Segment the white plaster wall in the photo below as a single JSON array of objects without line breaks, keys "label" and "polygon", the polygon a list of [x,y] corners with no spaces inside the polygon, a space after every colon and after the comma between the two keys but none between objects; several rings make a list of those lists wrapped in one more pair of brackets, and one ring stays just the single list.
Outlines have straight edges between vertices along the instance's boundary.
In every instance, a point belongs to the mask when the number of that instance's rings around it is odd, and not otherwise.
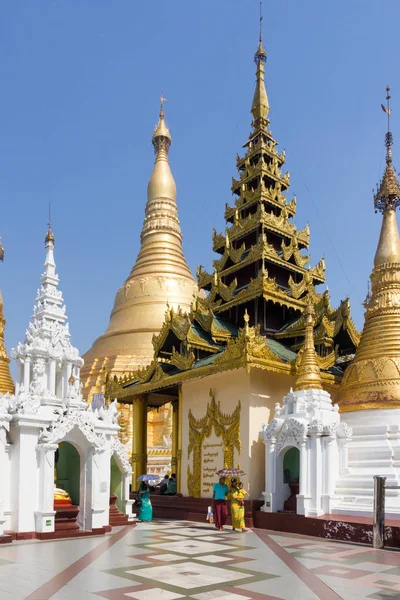
[{"label": "white plaster wall", "polygon": [[11,460],[12,444],[7,445],[5,450],[4,471],[4,477],[3,481],[4,487],[4,516],[6,520],[4,526],[4,530],[11,530]]},{"label": "white plaster wall", "polygon": [[12,508],[11,521],[11,530],[19,532],[31,532],[35,531],[35,518],[34,514],[38,507],[38,499],[39,463],[36,449],[39,433],[39,429],[35,427],[19,427],[13,423],[11,427],[10,438],[13,444],[13,449],[11,455],[11,475],[10,479],[11,487],[11,504]]},{"label": "white plaster wall", "polygon": [[[241,433],[242,449],[240,456],[235,452],[235,467],[239,462],[242,469],[247,473],[249,472],[249,411],[248,407],[250,391],[249,375],[243,369],[213,375],[203,379],[190,381],[182,385],[182,495],[188,495],[187,482],[187,470],[189,463],[192,470],[193,460],[193,452],[188,460],[189,431],[188,416],[190,408],[195,418],[205,417],[207,405],[210,401],[209,390],[212,388],[216,402],[220,402],[221,411],[231,414],[235,409],[240,399],[241,405],[240,432]],[[222,438],[214,438],[214,434],[207,443],[219,443]],[[246,475],[243,479],[244,485],[248,488],[248,479]],[[204,497],[212,497],[212,492],[204,493]],[[222,463],[219,468],[224,468]]]},{"label": "white plaster wall", "polygon": [[[294,384],[295,377],[270,372],[253,368],[249,375],[244,368],[212,375],[203,379],[190,381],[182,385],[182,494],[188,495],[186,476],[188,464],[192,467],[192,454],[189,461],[187,451],[189,440],[188,413],[190,408],[197,419],[205,416],[207,404],[210,400],[209,391],[212,387],[216,402],[220,401],[221,411],[231,414],[236,407],[239,400],[241,401],[241,410],[240,429],[242,448],[240,456],[235,456],[235,467],[238,462],[247,475],[243,477],[243,483],[250,493],[252,499],[262,499],[262,492],[265,488],[265,455],[264,444],[259,438],[259,434],[262,424],[270,421],[273,415],[275,403],[280,402]],[[203,493],[203,497],[209,497],[212,493]]]},{"label": "white plaster wall", "polygon": [[249,489],[252,499],[263,499],[262,493],[265,489],[265,446],[263,441],[258,437],[263,423],[268,423],[273,417],[275,404],[282,401],[283,398],[294,384],[295,377],[274,373],[259,369],[252,369],[250,375],[250,384],[248,434],[248,447],[249,469],[248,473],[249,485]]}]

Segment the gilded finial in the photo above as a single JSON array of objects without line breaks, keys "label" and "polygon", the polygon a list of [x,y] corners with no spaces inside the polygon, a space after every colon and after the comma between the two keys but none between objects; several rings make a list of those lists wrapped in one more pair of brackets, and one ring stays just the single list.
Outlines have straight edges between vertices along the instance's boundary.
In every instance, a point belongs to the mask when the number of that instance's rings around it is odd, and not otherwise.
[{"label": "gilded finial", "polygon": [[382,179],[374,197],[374,202],[375,212],[379,211],[383,213],[388,210],[395,210],[400,204],[400,186],[398,181],[396,172],[392,164],[392,154],[393,136],[390,130],[390,118],[391,114],[390,101],[390,87],[386,86],[386,107],[383,103],[381,106],[382,110],[387,114],[388,120],[388,130],[385,136],[386,156],[386,168]]},{"label": "gilded finial", "polygon": [[169,150],[171,143],[172,139],[168,128],[165,122],[164,108],[164,104],[167,100],[161,92],[160,99],[160,106],[159,119],[154,131],[152,138],[152,141],[156,155],[163,154],[167,154]]},{"label": "gilded finial", "polygon": [[256,64],[258,64],[261,60],[261,62],[265,63],[267,55],[262,42],[262,22],[263,18],[262,11],[262,2],[260,2],[260,6],[259,27],[259,43],[257,51],[254,58]]},{"label": "gilded finial", "polygon": [[257,66],[256,77],[256,84],[251,111],[254,117],[253,126],[256,130],[264,128],[268,126],[269,122],[267,118],[269,111],[269,103],[265,86],[264,77],[264,68],[267,56],[262,40],[262,4],[260,1],[260,28],[258,48],[254,56],[254,61]]},{"label": "gilded finial", "polygon": [[49,213],[48,226],[48,230],[45,239],[45,245],[49,244],[51,242],[54,246],[55,242],[55,238],[51,228],[51,203],[49,203]]},{"label": "gilded finial", "polygon": [[299,368],[298,374],[295,385],[295,391],[310,389],[322,389],[322,382],[318,360],[314,344],[314,332],[315,310],[311,297],[307,297],[306,304],[304,311],[305,323],[305,338]]}]

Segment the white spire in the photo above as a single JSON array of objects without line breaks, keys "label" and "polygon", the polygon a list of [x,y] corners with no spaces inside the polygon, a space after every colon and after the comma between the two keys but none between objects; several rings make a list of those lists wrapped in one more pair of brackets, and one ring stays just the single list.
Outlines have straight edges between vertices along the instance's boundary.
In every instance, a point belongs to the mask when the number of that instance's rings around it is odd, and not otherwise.
[{"label": "white spire", "polygon": [[82,404],[79,375],[80,369],[83,365],[83,360],[80,356],[77,348],[73,347],[70,341],[70,334],[62,292],[58,288],[59,280],[54,259],[54,236],[49,226],[48,232],[45,239],[46,257],[44,265],[44,271],[41,277],[41,285],[37,293],[32,317],[26,332],[24,342],[18,344],[17,348],[12,350],[12,357],[19,361],[21,366],[17,384],[17,393],[28,394],[42,398],[41,404],[60,404],[65,403]]}]

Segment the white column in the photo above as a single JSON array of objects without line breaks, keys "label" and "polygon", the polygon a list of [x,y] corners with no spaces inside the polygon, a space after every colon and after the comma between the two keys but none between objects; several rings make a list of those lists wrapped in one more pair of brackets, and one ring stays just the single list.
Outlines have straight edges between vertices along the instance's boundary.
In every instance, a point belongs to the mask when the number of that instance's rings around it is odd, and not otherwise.
[{"label": "white column", "polygon": [[13,422],[10,433],[13,449],[11,456],[11,505],[12,509],[11,522],[11,530],[18,532],[35,532],[35,513],[38,508],[39,482],[39,469],[36,448],[40,431],[49,425],[49,421],[39,421],[35,415],[21,415]]},{"label": "white column", "polygon": [[91,479],[91,490],[86,491],[91,498],[91,529],[100,528],[109,524],[110,479],[111,474],[110,469],[110,461],[111,459],[109,451],[97,452],[94,449],[91,453],[92,476]]},{"label": "white column", "polygon": [[307,438],[301,440],[299,449],[300,453],[299,492],[297,496],[297,514],[305,515],[308,509],[310,501],[310,493],[309,470],[308,461]]},{"label": "white column", "polygon": [[55,358],[50,360],[49,371],[49,385],[48,387],[50,394],[55,395],[56,393],[56,362]]},{"label": "white column", "polygon": [[312,433],[310,437],[310,507],[305,513],[306,516],[320,516],[323,514],[321,498],[322,494],[322,481],[323,477],[321,443],[321,437],[319,433]]},{"label": "white column", "polygon": [[132,513],[133,500],[130,499],[130,485],[132,478],[132,471],[123,472],[122,473],[121,500],[124,507],[124,512],[128,517],[129,521],[134,519],[133,511]]},{"label": "white column", "polygon": [[29,391],[30,379],[30,372],[31,358],[27,356],[24,360],[24,385],[25,391]]},{"label": "white column", "polygon": [[54,470],[55,452],[57,449],[57,445],[45,444],[39,444],[37,448],[39,455],[39,478],[38,509],[35,513],[36,532],[53,532],[55,528],[54,493]]},{"label": "white column", "polygon": [[5,494],[8,487],[8,482],[5,482],[4,480],[8,474],[8,470],[6,467],[5,461],[9,459],[6,453],[6,428],[8,428],[8,421],[7,423],[0,420],[0,476],[2,483],[0,486],[0,536],[4,534],[4,527],[5,519],[4,512],[6,503],[6,499]]},{"label": "white column", "polygon": [[339,474],[342,475],[349,473],[348,462],[348,443],[350,438],[338,438],[339,452]]},{"label": "white column", "polygon": [[266,489],[263,493],[264,499],[264,506],[260,509],[264,512],[272,512],[276,510],[275,504],[276,484],[276,463],[275,450],[276,440],[274,439],[264,441],[265,445],[265,475]]}]

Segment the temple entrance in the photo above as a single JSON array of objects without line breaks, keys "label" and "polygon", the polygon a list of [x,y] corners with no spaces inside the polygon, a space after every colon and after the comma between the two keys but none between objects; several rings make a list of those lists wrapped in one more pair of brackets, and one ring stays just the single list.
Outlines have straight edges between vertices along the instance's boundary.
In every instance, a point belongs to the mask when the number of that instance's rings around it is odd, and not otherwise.
[{"label": "temple entrance", "polygon": [[110,494],[117,496],[116,502],[115,503],[119,511],[123,513],[124,511],[124,505],[122,502],[122,487],[123,483],[122,481],[123,475],[114,457],[112,455],[111,460],[110,485]]},{"label": "temple entrance", "polygon": [[283,457],[283,484],[289,488],[289,495],[284,503],[284,511],[297,513],[297,496],[299,493],[299,483],[300,461],[300,453],[298,449],[299,448],[291,447],[285,453]]},{"label": "temple entrance", "polygon": [[59,444],[58,453],[58,460],[56,466],[56,487],[63,489],[69,494],[73,505],[80,505],[80,457],[76,448],[70,442],[63,442]]}]

